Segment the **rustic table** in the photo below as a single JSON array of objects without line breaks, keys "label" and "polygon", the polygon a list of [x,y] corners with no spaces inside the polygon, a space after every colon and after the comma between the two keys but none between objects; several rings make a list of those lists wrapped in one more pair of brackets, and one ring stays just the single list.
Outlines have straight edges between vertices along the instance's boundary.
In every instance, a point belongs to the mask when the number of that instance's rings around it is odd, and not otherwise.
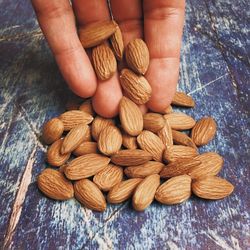
[{"label": "rustic table", "polygon": [[26,0],[14,1],[0,0],[0,7],[0,166],[0,247],[6,249],[176,249],[250,249],[249,214],[250,193],[249,186],[250,146],[249,97],[250,91],[250,1],[244,0],[229,1],[225,0],[211,1],[188,0],[186,10],[186,22],[183,41],[179,88],[193,96],[197,104],[195,110],[184,110],[197,119],[205,115],[214,115],[218,125],[218,131],[215,139],[200,151],[215,151],[224,156],[225,161],[221,176],[227,178],[236,186],[234,194],[222,201],[208,202],[193,197],[184,204],[176,206],[165,206],[154,203],[144,212],[140,213],[133,211],[129,202],[119,205],[112,205],[103,213],[96,213],[84,208],[74,200],[59,203],[46,198],[37,190],[36,179],[39,172],[45,168],[45,148],[39,140],[42,124],[49,119],[63,112],[67,98],[71,95],[62,78],[40,30],[30,3]]}]

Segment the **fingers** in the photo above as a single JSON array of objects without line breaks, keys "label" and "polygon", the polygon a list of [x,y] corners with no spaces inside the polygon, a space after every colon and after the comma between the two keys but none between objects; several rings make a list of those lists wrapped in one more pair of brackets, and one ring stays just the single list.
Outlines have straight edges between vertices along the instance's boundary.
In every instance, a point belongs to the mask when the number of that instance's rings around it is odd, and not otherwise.
[{"label": "fingers", "polygon": [[185,0],[144,0],[144,34],[145,40],[148,46],[151,58],[149,68],[147,72],[146,77],[151,85],[152,89],[152,96],[147,105],[152,111],[161,111],[169,105],[175,92],[179,74],[179,59],[180,55],[181,41],[184,19]]},{"label": "fingers", "polygon": [[78,38],[75,26],[75,18],[72,9],[68,0],[53,0],[49,1],[39,0],[31,0],[34,8],[41,28],[45,36],[54,55],[58,65],[64,78],[75,93],[83,97],[88,97],[93,95],[96,89],[97,84],[95,75],[89,59],[84,50]]}]

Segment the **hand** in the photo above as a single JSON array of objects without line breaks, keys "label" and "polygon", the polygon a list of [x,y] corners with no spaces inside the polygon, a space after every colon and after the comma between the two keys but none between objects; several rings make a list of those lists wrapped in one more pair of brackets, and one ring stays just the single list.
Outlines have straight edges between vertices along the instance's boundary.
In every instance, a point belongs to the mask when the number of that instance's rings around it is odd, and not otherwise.
[{"label": "hand", "polygon": [[[79,26],[95,21],[109,20],[110,16],[107,1],[105,0],[72,0],[72,7],[69,0],[52,0],[48,1],[40,0],[31,0],[37,15],[39,23],[44,34],[54,55],[62,74],[72,90],[78,95],[82,97],[88,97],[93,96],[93,105],[97,113],[105,117],[111,117],[117,115],[119,101],[122,95],[122,91],[118,79],[118,73],[108,80],[100,83],[97,79],[89,59],[78,38],[75,20]],[[179,62],[182,32],[184,19],[185,0],[110,0],[112,12],[115,20],[120,26],[122,31],[125,45],[131,40],[139,37],[144,39],[149,49],[151,60],[146,76],[153,89],[151,100],[147,103],[147,107],[154,111],[161,111],[169,105],[174,94],[179,74]]]}]

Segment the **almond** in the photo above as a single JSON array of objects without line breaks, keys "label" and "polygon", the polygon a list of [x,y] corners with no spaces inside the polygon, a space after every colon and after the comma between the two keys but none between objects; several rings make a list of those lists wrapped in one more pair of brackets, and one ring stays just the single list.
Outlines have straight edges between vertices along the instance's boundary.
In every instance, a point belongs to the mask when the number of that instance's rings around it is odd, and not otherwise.
[{"label": "almond", "polygon": [[176,176],[187,174],[189,173],[190,169],[197,166],[201,164],[201,161],[197,159],[193,158],[194,159],[180,159],[170,163],[165,167],[164,167],[160,173],[161,178],[170,178]]},{"label": "almond", "polygon": [[137,105],[126,97],[122,97],[122,98],[119,105],[119,114],[121,125],[125,132],[132,136],[136,136],[138,135],[142,132],[143,128],[143,117],[141,111]]},{"label": "almond", "polygon": [[138,149],[128,149],[124,150],[121,150],[115,154],[111,156],[111,161],[115,164],[123,166],[133,166],[143,164],[151,160],[152,158],[151,154],[145,151]]},{"label": "almond", "polygon": [[197,151],[197,148],[195,144],[191,138],[187,135],[184,133],[174,130],[172,130],[172,132],[173,140],[175,144],[180,145],[192,147],[196,149]]},{"label": "almond", "polygon": [[66,200],[71,198],[74,196],[74,192],[72,183],[65,178],[63,174],[56,170],[51,169],[47,169],[43,170],[41,174],[38,176],[37,181],[38,188],[48,197],[57,200]]},{"label": "almond", "polygon": [[161,203],[168,205],[178,204],[183,202],[187,200],[191,195],[191,180],[190,176],[186,175],[182,175],[174,177],[173,177],[167,181],[162,184],[157,190],[155,195],[155,199]]},{"label": "almond", "polygon": [[197,160],[201,161],[201,164],[197,165],[190,169],[189,174],[190,175],[192,179],[196,179],[203,178],[206,176],[213,176],[217,175],[220,171],[223,165],[223,159],[221,156],[214,152],[209,152],[202,154],[195,157],[194,159]]},{"label": "almond", "polygon": [[106,208],[106,201],[102,193],[99,189],[96,184],[91,181],[87,179],[85,179],[75,182],[74,186],[75,196],[78,201],[85,206],[90,209],[101,212],[105,210]]},{"label": "almond", "polygon": [[116,203],[120,203],[128,199],[133,195],[134,191],[138,185],[142,180],[143,179],[137,178],[133,178],[135,179],[131,179],[123,181],[114,186],[109,192],[107,198],[108,202],[116,204]]},{"label": "almond", "polygon": [[64,164],[69,158],[70,157],[70,153],[62,154],[60,153],[61,147],[63,143],[63,139],[60,139],[56,141],[48,148],[47,155],[47,161],[50,165],[55,166],[60,166]]},{"label": "almond", "polygon": [[70,130],[70,131],[66,136],[63,141],[61,148],[61,154],[71,153],[74,150],[83,142],[85,135],[86,134],[88,129],[88,125],[80,124]]},{"label": "almond", "polygon": [[93,181],[99,188],[100,189],[104,191],[108,191],[114,186],[122,181],[123,177],[123,169],[120,167],[116,166],[112,164],[110,164],[94,176]]},{"label": "almond", "polygon": [[96,46],[100,44],[110,37],[116,30],[117,24],[113,21],[102,21],[100,22],[96,22],[88,24],[83,27],[79,29],[79,38],[81,43],[84,48],[88,48]]},{"label": "almond", "polygon": [[195,124],[195,125],[192,130],[192,136],[191,134],[192,139],[197,146],[201,146],[206,144],[210,141],[212,140],[215,135],[217,127],[217,126],[213,118],[209,117],[205,117],[201,119]]},{"label": "almond", "polygon": [[175,145],[167,148],[164,152],[163,156],[164,160],[169,162],[173,162],[181,158],[185,158],[187,159],[189,158],[193,158],[198,155],[198,153],[194,148],[186,146],[179,145]]},{"label": "almond", "polygon": [[64,127],[64,130],[67,131],[71,130],[72,128],[80,124],[88,124],[92,122],[93,121],[93,117],[89,114],[85,112],[78,110],[70,110],[72,111],[68,111],[60,115],[59,118],[63,123]]},{"label": "almond", "polygon": [[180,113],[175,112],[168,114],[164,115],[164,117],[169,123],[172,129],[179,130],[184,130],[191,129],[195,124],[195,120],[191,117],[183,113],[179,112]]},{"label": "almond", "polygon": [[85,100],[79,107],[79,110],[87,113],[94,117],[95,115],[95,113],[92,106],[92,102],[91,99],[89,99]]},{"label": "almond", "polygon": [[194,107],[195,105],[195,103],[191,96],[188,95],[183,92],[179,92],[177,91],[174,96],[171,104],[173,105],[187,107]]},{"label": "almond", "polygon": [[165,120],[165,122],[164,127],[157,132],[157,134],[158,136],[166,147],[174,145],[173,144],[173,140],[172,131],[170,126],[168,120]]},{"label": "almond", "polygon": [[111,155],[119,151],[121,147],[122,143],[122,135],[119,129],[116,127],[112,125],[110,126],[108,126],[102,130],[99,136],[98,141],[98,147],[100,151],[101,152],[106,155]]},{"label": "almond", "polygon": [[62,121],[57,118],[53,118],[45,124],[43,128],[42,137],[44,141],[46,144],[50,144],[57,140],[61,138],[62,134],[63,134],[64,128]]},{"label": "almond", "polygon": [[144,129],[147,130],[151,131],[151,132],[155,133],[162,129],[165,125],[165,120],[162,115],[155,113],[146,113],[143,117]]},{"label": "almond", "polygon": [[131,69],[137,73],[144,75],[146,72],[148,68],[149,64],[149,52],[147,46],[143,40],[141,39],[135,39],[131,41],[130,41],[126,47],[125,52],[126,59],[127,63]]},{"label": "almond", "polygon": [[125,148],[130,149],[136,149],[137,147],[137,138],[129,135],[125,133],[123,133],[122,136],[122,143]]},{"label": "almond", "polygon": [[163,143],[159,137],[150,131],[145,130],[137,137],[137,141],[141,149],[150,153],[155,161],[157,161],[161,162],[162,160],[163,150],[164,152],[165,147]]},{"label": "almond", "polygon": [[145,77],[136,74],[130,70],[128,69],[123,69],[121,72],[120,78],[120,82],[126,96],[128,96],[131,100],[137,104],[143,104],[147,102],[150,99],[152,90],[151,87]]},{"label": "almond", "polygon": [[91,134],[91,130],[90,126],[87,126],[86,132],[83,137],[83,142],[90,142],[92,139]]},{"label": "almond", "polygon": [[226,180],[216,176],[209,176],[205,178],[196,180],[192,184],[192,190],[194,194],[201,198],[212,200],[216,200],[224,198],[228,196],[233,192],[234,188],[234,187],[231,183]]},{"label": "almond", "polygon": [[110,37],[110,41],[115,55],[117,59],[117,60],[121,61],[123,57],[124,47],[123,39],[121,30],[120,29],[118,25],[117,25],[115,33]]},{"label": "almond", "polygon": [[67,178],[71,180],[79,180],[81,179],[90,177],[96,174],[102,170],[109,164],[110,160],[109,158],[101,155],[92,153],[93,154],[89,154],[78,157],[68,163],[67,167],[66,167],[64,172]]},{"label": "almond", "polygon": [[153,161],[150,161],[146,163],[141,165],[129,167],[125,168],[124,173],[125,173],[127,177],[132,178],[143,178],[150,175],[155,174],[161,173],[160,172],[164,166],[162,163]]},{"label": "almond", "polygon": [[168,107],[163,110],[164,111],[160,113],[167,114],[173,113],[173,109],[171,105],[168,106]]},{"label": "almond", "polygon": [[155,193],[157,189],[160,184],[160,177],[158,174],[154,174],[154,175],[147,176],[144,180],[140,182],[140,183],[137,187],[134,193],[132,201],[134,209],[138,211],[142,211],[146,209],[153,201],[155,194]]},{"label": "almond", "polygon": [[93,48],[92,53],[93,64],[96,74],[99,79],[104,81],[105,80],[109,79],[113,76],[116,71],[117,67],[117,64],[116,59],[112,51],[106,43],[105,43]]},{"label": "almond", "polygon": [[81,143],[73,152],[74,155],[79,156],[93,153],[97,153],[98,151],[97,143],[95,142],[90,142],[86,141],[86,142]]}]

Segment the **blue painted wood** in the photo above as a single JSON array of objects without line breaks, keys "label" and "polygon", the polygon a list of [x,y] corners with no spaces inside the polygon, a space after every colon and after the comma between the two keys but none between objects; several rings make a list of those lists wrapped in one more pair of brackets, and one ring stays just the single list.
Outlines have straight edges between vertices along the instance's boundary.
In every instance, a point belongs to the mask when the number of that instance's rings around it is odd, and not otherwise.
[{"label": "blue painted wood", "polygon": [[43,122],[61,113],[64,109],[66,99],[71,95],[59,73],[54,60],[42,35],[29,2],[25,1],[11,1],[1,0],[0,5],[0,92],[0,206],[1,210],[0,221],[0,247],[5,243],[12,249],[250,249],[249,222],[249,205],[250,125],[249,114],[250,74],[249,17],[250,5],[249,1],[237,0],[233,4],[228,1],[206,1],[191,0],[187,1],[185,30],[183,40],[179,88],[193,96],[197,104],[195,110],[183,110],[197,119],[205,115],[214,115],[218,125],[218,131],[215,139],[200,151],[216,151],[225,157],[225,163],[221,175],[229,179],[236,187],[234,194],[225,200],[212,202],[207,202],[194,197],[184,204],[176,206],[162,206],[155,202],[143,214],[133,211],[129,202],[120,205],[110,206],[102,215],[81,207],[77,201],[57,202],[45,198],[37,189],[35,181],[38,174],[45,167],[44,158],[45,147],[39,141],[40,132]]}]

